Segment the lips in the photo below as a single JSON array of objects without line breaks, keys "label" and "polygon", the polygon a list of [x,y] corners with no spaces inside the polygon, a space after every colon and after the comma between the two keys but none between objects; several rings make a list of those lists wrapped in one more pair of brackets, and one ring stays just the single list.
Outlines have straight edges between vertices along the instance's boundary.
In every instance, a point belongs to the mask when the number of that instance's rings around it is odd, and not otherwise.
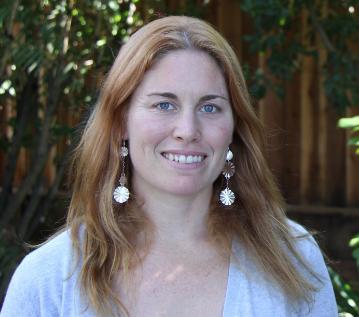
[{"label": "lips", "polygon": [[190,164],[199,163],[203,161],[206,157],[206,155],[202,154],[183,154],[167,152],[163,152],[162,154],[167,160],[183,164]]}]

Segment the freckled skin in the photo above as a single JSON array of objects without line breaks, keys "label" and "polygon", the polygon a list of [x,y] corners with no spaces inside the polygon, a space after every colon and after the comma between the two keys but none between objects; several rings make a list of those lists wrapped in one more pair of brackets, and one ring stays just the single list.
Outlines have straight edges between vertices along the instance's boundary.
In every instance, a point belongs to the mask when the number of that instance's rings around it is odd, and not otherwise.
[{"label": "freckled skin", "polygon": [[[233,131],[233,116],[227,89],[223,75],[216,62],[206,53],[188,50],[179,50],[170,53],[158,61],[145,75],[141,83],[132,96],[129,109],[126,135],[129,141],[130,158],[133,166],[133,177],[136,191],[148,194],[155,191],[175,195],[197,195],[206,191],[211,191],[213,183],[220,173],[224,163],[226,150],[231,143]],[[162,154],[172,150],[199,152],[205,154],[206,158],[198,168],[187,169],[177,168],[171,162],[164,158]],[[206,101],[201,100],[202,96],[215,95],[219,97]],[[172,94],[164,97],[163,92]],[[204,105],[213,105],[205,109]],[[213,110],[213,112],[207,112],[208,109]],[[167,107],[164,111],[161,107]]]}]

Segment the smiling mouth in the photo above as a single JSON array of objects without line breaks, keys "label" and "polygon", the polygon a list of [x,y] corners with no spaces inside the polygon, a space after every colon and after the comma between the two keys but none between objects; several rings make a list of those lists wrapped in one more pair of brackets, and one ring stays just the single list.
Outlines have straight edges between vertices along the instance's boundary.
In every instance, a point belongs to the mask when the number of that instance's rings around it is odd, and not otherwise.
[{"label": "smiling mouth", "polygon": [[203,161],[206,157],[205,155],[186,155],[180,154],[166,153],[162,153],[162,157],[163,156],[170,161],[177,162],[183,164],[188,164],[199,163]]}]

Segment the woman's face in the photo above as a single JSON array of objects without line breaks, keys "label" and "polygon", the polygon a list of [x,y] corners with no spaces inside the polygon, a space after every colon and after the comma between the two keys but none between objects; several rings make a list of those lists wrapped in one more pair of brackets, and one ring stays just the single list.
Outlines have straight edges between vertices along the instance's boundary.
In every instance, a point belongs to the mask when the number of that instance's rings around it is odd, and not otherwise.
[{"label": "woman's face", "polygon": [[220,174],[225,162],[226,150],[231,143],[234,126],[232,110],[224,77],[219,67],[213,59],[207,53],[191,50],[180,50],[171,52],[160,59],[146,74],[131,98],[128,116],[126,136],[129,142],[129,151],[133,169],[132,178],[133,189],[137,194],[142,193],[150,194],[156,191],[161,193],[181,195],[196,195],[204,191],[211,191],[213,183]]}]

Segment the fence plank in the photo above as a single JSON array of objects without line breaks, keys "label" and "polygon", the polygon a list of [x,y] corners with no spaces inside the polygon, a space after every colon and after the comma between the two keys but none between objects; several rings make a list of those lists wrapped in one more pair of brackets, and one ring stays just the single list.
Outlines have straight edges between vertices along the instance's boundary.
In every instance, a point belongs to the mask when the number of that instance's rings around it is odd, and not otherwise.
[{"label": "fence plank", "polygon": [[[328,109],[329,105],[327,101],[323,85],[324,83],[324,77],[321,70],[327,59],[327,53],[323,45],[320,37],[318,33],[316,33],[316,44],[318,48],[318,58],[317,69],[319,85],[318,86],[318,107],[319,111],[318,116],[319,137],[318,148],[318,160],[319,158],[318,167],[318,181],[319,195],[320,201],[324,202],[327,201],[326,190],[326,183],[329,179],[327,172],[328,168],[327,167],[328,158],[327,154],[328,132]],[[322,9],[323,17],[327,16],[327,10],[326,3],[323,3]]]},{"label": "fence plank", "polygon": [[228,41],[233,48],[237,55],[241,61],[242,55],[242,43],[241,39],[242,35],[242,16],[240,8],[240,2],[236,0],[229,0],[225,1],[218,1],[217,12],[217,28],[224,36]]},{"label": "fence plank", "polygon": [[[316,151],[315,136],[315,116],[314,112],[315,108],[315,100],[314,100],[311,88],[315,83],[314,72],[315,62],[313,56],[303,56],[301,60],[300,89],[300,169],[300,199],[301,203],[308,203],[314,200],[316,187],[313,186],[313,181],[316,175],[315,170]],[[309,15],[306,10],[302,12],[301,21],[301,41],[307,45],[311,45],[308,38],[308,19]]]},{"label": "fence plank", "polygon": [[301,91],[297,84],[300,80],[300,73],[297,73],[291,82],[286,84],[285,90],[286,92],[284,103],[285,115],[285,145],[284,143],[285,155],[283,161],[284,166],[282,166],[284,178],[284,182],[282,187],[283,193],[288,201],[294,204],[299,204],[301,195],[299,190],[300,186],[300,153],[301,127],[300,123],[301,113]]},{"label": "fence plank", "polygon": [[[284,129],[285,123],[285,108],[284,104],[272,90],[269,89],[265,97],[259,101],[259,116],[267,133],[267,158],[271,169],[274,173],[283,191],[283,187],[285,176],[285,170],[283,170],[285,153],[285,133]],[[270,79],[272,77],[266,67],[266,57],[264,53],[259,56],[259,65]]]}]

